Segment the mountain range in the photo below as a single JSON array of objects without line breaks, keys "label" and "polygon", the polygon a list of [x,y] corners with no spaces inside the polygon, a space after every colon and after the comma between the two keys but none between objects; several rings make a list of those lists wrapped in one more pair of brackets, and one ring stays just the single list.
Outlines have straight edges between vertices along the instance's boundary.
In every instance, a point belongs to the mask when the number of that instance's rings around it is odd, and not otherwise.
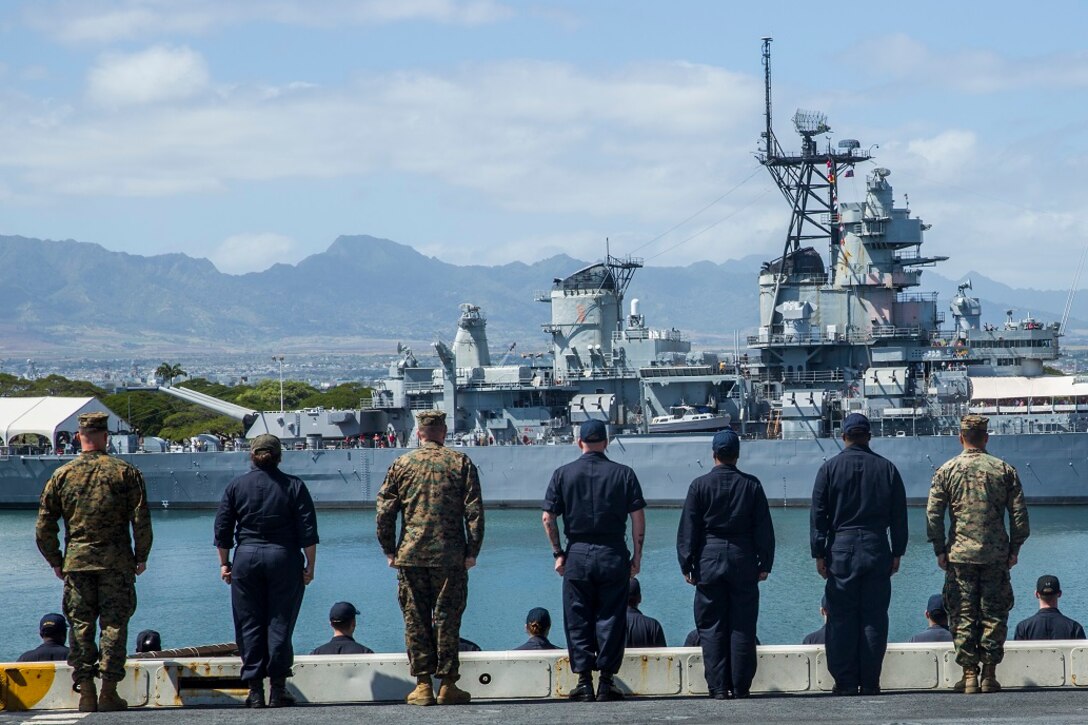
[{"label": "mountain range", "polygon": [[[110,251],[95,244],[0,235],[0,357],[13,354],[167,353],[172,352],[348,351],[373,349],[375,342],[452,340],[461,302],[478,304],[488,318],[490,345],[497,351],[517,340],[519,351],[543,350],[547,341],[539,326],[549,320],[548,306],[534,300],[534,292],[549,289],[553,278],[565,277],[589,263],[562,254],[535,262],[495,266],[450,264],[390,240],[366,236],[341,236],[329,248],[294,265],[278,264],[262,272],[237,275],[220,273],[210,261],[179,254],[144,256]],[[709,348],[732,348],[734,331],[752,335],[759,321],[756,275],[762,259],[752,256],[720,263],[704,262],[681,267],[647,267],[636,272],[626,299],[638,299],[651,327],[676,327]],[[1059,319],[1068,292],[1018,289],[973,273],[974,294],[983,300],[984,321],[1002,323],[1007,307],[1046,321]],[[939,292],[944,310],[958,282],[928,271],[923,275],[924,289]],[[1082,297],[1067,326],[1073,336],[1088,334],[1088,312]]]}]

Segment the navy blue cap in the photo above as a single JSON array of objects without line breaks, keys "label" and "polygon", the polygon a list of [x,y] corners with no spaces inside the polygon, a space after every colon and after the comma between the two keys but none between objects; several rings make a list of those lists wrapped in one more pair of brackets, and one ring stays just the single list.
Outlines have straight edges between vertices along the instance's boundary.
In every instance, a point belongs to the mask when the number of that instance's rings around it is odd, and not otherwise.
[{"label": "navy blue cap", "polygon": [[935,594],[930,596],[927,603],[926,612],[931,615],[936,612],[945,612],[943,598],[941,594]]},{"label": "navy blue cap", "polygon": [[1061,593],[1061,587],[1059,579],[1053,575],[1042,575],[1037,581],[1036,591],[1041,594],[1048,595],[1052,595],[1056,593]]},{"label": "navy blue cap", "polygon": [[551,624],[551,619],[549,611],[546,608],[538,607],[530,610],[527,615],[526,620],[526,625],[537,623],[546,628],[550,628]]},{"label": "navy blue cap", "polygon": [[860,413],[851,413],[845,419],[843,423],[842,430],[844,435],[862,434],[866,434],[871,432],[870,420],[864,415]]},{"label": "navy blue cap", "polygon": [[608,437],[607,427],[603,421],[593,419],[585,422],[581,424],[579,436],[582,441],[588,443],[593,443],[606,441]]},{"label": "navy blue cap", "polygon": [[360,614],[359,610],[352,604],[348,602],[337,602],[331,607],[329,617],[330,622],[349,622],[354,620],[356,616]]},{"label": "navy blue cap", "polygon": [[161,637],[160,633],[154,630],[143,630],[137,635],[136,642],[136,653],[153,652],[157,652],[162,650]]},{"label": "navy blue cap", "polygon": [[735,457],[739,454],[740,444],[740,438],[733,430],[727,428],[716,433],[713,438],[712,443],[712,449],[715,454],[723,454],[729,458]]},{"label": "navy blue cap", "polygon": [[61,614],[55,613],[50,613],[43,616],[40,621],[39,628],[39,632],[41,636],[52,636],[61,634],[67,631],[67,622]]}]

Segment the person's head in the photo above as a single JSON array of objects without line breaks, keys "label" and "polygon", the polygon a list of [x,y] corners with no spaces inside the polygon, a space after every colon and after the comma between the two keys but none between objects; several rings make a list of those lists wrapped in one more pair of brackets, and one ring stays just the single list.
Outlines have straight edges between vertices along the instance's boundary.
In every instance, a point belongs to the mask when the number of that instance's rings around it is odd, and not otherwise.
[{"label": "person's head", "polygon": [[547,638],[551,626],[551,619],[549,611],[544,608],[538,607],[530,610],[527,615],[525,629],[530,636]]},{"label": "person's head", "polygon": [[608,444],[608,433],[606,424],[602,421],[598,420],[589,420],[581,424],[579,432],[578,444],[580,449],[584,452],[601,452],[605,450]]},{"label": "person's head", "polygon": [[444,443],[447,435],[446,412],[439,410],[425,410],[416,414],[418,434],[421,441],[426,442]]},{"label": "person's head", "polygon": [[66,640],[68,627],[67,622],[61,614],[55,613],[49,613],[42,617],[39,624],[39,635],[43,640],[53,642],[57,644],[64,644]]},{"label": "person's head", "polygon": [[845,418],[842,428],[842,437],[846,445],[867,445],[871,437],[871,427],[869,419],[864,415],[860,413],[851,413]]},{"label": "person's head", "polygon": [[631,578],[629,581],[629,591],[628,604],[632,607],[638,607],[642,600],[641,587],[637,578]]},{"label": "person's head", "polygon": [[108,414],[100,411],[82,413],[78,418],[79,424],[79,442],[83,451],[105,451],[108,446]]},{"label": "person's head", "polygon": [[929,597],[924,615],[930,623],[944,627],[947,627],[948,621],[947,613],[944,607],[943,596],[940,594],[935,594]]},{"label": "person's head", "polygon": [[1051,575],[1043,575],[1037,580],[1036,595],[1040,604],[1040,608],[1056,608],[1062,593],[1059,579],[1055,576]]},{"label": "person's head", "polygon": [[331,607],[329,616],[330,624],[334,631],[339,635],[344,635],[351,636],[355,631],[357,624],[357,616],[361,613],[354,605],[349,602],[337,602]]},{"label": "person's head", "polygon": [[827,622],[829,614],[830,609],[828,601],[826,595],[821,598],[820,609],[820,613],[825,623]]},{"label": "person's head", "polygon": [[740,437],[731,429],[726,429],[716,433],[712,440],[712,445],[713,457],[716,462],[722,464],[735,464],[739,458],[740,444]]},{"label": "person's head", "polygon": [[154,630],[143,630],[137,635],[136,642],[136,653],[154,652],[162,651],[162,646],[160,633]]},{"label": "person's head", "polygon": [[965,449],[984,449],[988,441],[988,417],[974,414],[963,416],[960,423],[960,441]]},{"label": "person's head", "polygon": [[252,440],[250,454],[251,460],[256,467],[262,470],[273,470],[277,468],[282,458],[282,443],[277,436],[268,433],[259,435]]}]

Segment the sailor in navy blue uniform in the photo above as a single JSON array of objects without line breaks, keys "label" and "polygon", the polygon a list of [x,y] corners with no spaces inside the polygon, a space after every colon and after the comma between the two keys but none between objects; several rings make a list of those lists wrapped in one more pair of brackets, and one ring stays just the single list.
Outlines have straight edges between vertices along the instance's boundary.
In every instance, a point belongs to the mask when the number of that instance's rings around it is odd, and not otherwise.
[{"label": "sailor in navy blue uniform", "polygon": [[357,627],[357,617],[361,612],[351,603],[342,601],[334,604],[330,609],[329,620],[334,635],[330,641],[312,650],[311,655],[332,655],[373,654],[373,650],[357,642],[354,638]]},{"label": "sailor in navy blue uniform", "polygon": [[774,533],[767,500],[759,480],[737,469],[741,441],[733,430],[717,432],[711,443],[715,467],[691,483],[680,519],[677,536],[677,552],[681,570],[689,584],[695,585],[694,617],[704,655],[705,674],[710,696],[719,699],[747,697],[756,671],[756,632],[759,604],[758,582],[766,580],[772,568],[775,551]]},{"label": "sailor in navy blue uniform", "polygon": [[[579,674],[579,683],[570,694],[571,700],[622,699],[622,694],[613,681],[621,663],[626,640],[626,611],[629,579],[637,575],[640,567],[645,531],[645,502],[638,479],[630,467],[610,461],[604,453],[608,443],[607,428],[602,421],[591,420],[581,425],[578,444],[583,453],[578,459],[555,470],[548,487],[543,504],[543,524],[553,551],[556,572],[563,577],[564,624],[572,671]],[[568,548],[561,547],[556,517],[562,517]],[[625,539],[628,516],[632,523],[633,552],[628,551]],[[598,690],[594,698],[592,672],[595,668],[601,672]]]},{"label": "sailor in navy blue uniform", "polygon": [[1044,575],[1038,579],[1035,596],[1039,601],[1039,609],[1036,614],[1020,622],[1015,629],[1015,640],[1086,640],[1084,628],[1080,623],[1062,614],[1058,608],[1058,600],[1062,594],[1060,582],[1056,576]]},{"label": "sailor in navy blue uniform", "polygon": [[935,594],[929,597],[924,615],[928,625],[926,629],[910,637],[907,643],[934,642],[953,642],[953,636],[948,628],[948,617],[944,607],[943,594]]},{"label": "sailor in navy blue uniform", "polygon": [[559,649],[548,638],[552,622],[549,611],[544,608],[538,607],[530,610],[526,618],[525,630],[529,637],[528,641],[513,649],[518,650],[550,650]]},{"label": "sailor in navy blue uniform", "polygon": [[17,662],[66,661],[69,655],[69,649],[66,644],[68,624],[64,617],[57,613],[51,613],[43,616],[39,625],[39,632],[42,642],[37,648],[23,653],[18,658]]},{"label": "sailor in navy blue uniform", "polygon": [[[248,708],[265,706],[263,678],[270,678],[269,706],[276,707],[294,704],[294,698],[286,692],[286,679],[290,674],[293,661],[292,635],[306,586],[313,579],[318,537],[316,514],[311,496],[302,480],[278,470],[283,448],[277,436],[262,434],[251,443],[252,471],[229,482],[225,491],[214,522],[215,544],[219,552],[222,580],[231,586],[232,604],[237,641],[242,657],[241,679],[251,688],[245,704]],[[233,563],[229,558],[231,548],[235,548]]]},{"label": "sailor in navy blue uniform", "polygon": [[821,598],[820,613],[823,620],[823,625],[818,629],[805,635],[802,641],[802,645],[824,645],[826,642],[826,632],[828,617],[828,607],[826,595]]},{"label": "sailor in navy blue uniform", "polygon": [[843,421],[843,450],[821,466],[814,481],[810,525],[811,555],[815,559],[817,572],[826,579],[825,592],[830,608],[826,632],[827,666],[836,683],[833,692],[841,695],[878,694],[881,669],[887,645],[889,603],[891,595],[891,576],[898,571],[908,540],[906,499],[903,481],[894,464],[870,450],[870,422],[863,414],[852,413]]},{"label": "sailor in navy blue uniform", "polygon": [[627,629],[626,647],[633,648],[668,647],[663,628],[659,621],[642,613],[639,607],[642,601],[641,586],[638,578],[632,578],[629,583],[629,593],[626,623]]}]

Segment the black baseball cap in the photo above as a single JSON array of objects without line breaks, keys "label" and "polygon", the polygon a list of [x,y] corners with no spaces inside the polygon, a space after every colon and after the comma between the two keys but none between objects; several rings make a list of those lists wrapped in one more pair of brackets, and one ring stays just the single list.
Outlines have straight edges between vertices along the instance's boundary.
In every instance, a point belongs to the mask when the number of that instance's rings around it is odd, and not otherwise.
[{"label": "black baseball cap", "polygon": [[944,606],[943,597],[941,594],[935,594],[930,596],[927,603],[926,612],[931,615],[937,612],[945,613],[946,611]]},{"label": "black baseball cap", "polygon": [[851,413],[845,418],[842,428],[843,434],[849,435],[858,434],[866,434],[871,432],[871,427],[869,419],[864,415],[860,413]]},{"label": "black baseball cap", "polygon": [[712,449],[715,454],[721,454],[728,458],[734,458],[739,454],[740,444],[740,437],[731,429],[726,429],[716,433],[713,438],[712,443]]},{"label": "black baseball cap", "polygon": [[56,613],[50,613],[43,616],[40,621],[39,628],[39,632],[40,636],[45,637],[59,636],[65,633],[68,627],[66,619],[60,614]]},{"label": "black baseball cap", "polygon": [[136,642],[136,652],[139,653],[162,651],[161,637],[160,633],[154,630],[143,630],[137,635]]},{"label": "black baseball cap", "polygon": [[329,617],[330,622],[340,623],[353,621],[360,612],[354,605],[348,602],[337,602],[331,607]]},{"label": "black baseball cap", "polygon": [[1037,581],[1036,591],[1040,594],[1049,595],[1062,592],[1059,579],[1053,575],[1042,575]]},{"label": "black baseball cap", "polygon": [[604,422],[597,420],[590,420],[581,424],[579,437],[583,442],[590,443],[602,442],[608,439],[607,427]]}]

